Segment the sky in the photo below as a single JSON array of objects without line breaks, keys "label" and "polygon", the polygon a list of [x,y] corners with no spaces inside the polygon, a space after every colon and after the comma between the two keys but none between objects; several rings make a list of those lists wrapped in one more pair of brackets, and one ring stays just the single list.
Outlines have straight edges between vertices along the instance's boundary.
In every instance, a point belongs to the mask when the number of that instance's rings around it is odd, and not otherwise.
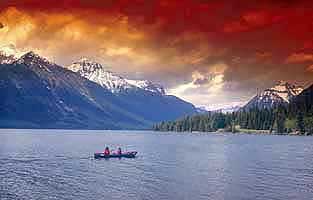
[{"label": "sky", "polygon": [[46,0],[7,0],[0,2],[0,47],[11,45],[21,52],[32,50],[58,64],[66,66],[82,57],[86,57],[101,63],[108,69],[129,78],[148,79],[163,85],[169,94],[174,94],[198,106],[203,106],[211,110],[237,105],[241,105],[248,101],[258,91],[274,85],[279,79],[307,86],[313,83],[313,1],[291,0],[161,0],[67,0],[60,1]]}]

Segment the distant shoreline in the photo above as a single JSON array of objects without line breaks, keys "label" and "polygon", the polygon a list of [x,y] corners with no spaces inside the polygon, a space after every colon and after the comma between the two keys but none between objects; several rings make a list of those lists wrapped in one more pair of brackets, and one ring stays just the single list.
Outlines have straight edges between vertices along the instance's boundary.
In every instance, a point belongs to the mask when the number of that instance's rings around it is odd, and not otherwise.
[{"label": "distant shoreline", "polygon": [[274,132],[270,133],[269,130],[260,130],[246,129],[242,129],[244,130],[233,132],[220,130],[212,132],[191,131],[182,131],[178,132],[172,131],[154,131],[157,132],[176,133],[191,133],[210,134],[223,134],[240,135],[244,134],[251,135],[268,135],[291,136],[313,136],[313,135],[303,135],[295,133],[276,133]]},{"label": "distant shoreline", "polygon": [[41,131],[39,130],[46,131],[53,130],[58,132],[61,131],[106,131],[104,132],[111,131],[123,131],[127,132],[136,131],[147,131],[165,133],[191,133],[212,134],[226,134],[239,135],[243,134],[254,135],[272,135],[291,136],[313,136],[313,135],[303,135],[292,132],[293,133],[278,133],[272,132],[271,134],[269,130],[264,130],[244,129],[236,130],[236,132],[232,132],[227,130],[220,129],[216,131],[212,132],[192,131],[158,131],[151,129],[140,129],[136,130],[132,129],[85,129],[69,129],[49,128],[0,128],[0,131],[4,131],[6,130],[10,131],[17,130],[30,130]]}]

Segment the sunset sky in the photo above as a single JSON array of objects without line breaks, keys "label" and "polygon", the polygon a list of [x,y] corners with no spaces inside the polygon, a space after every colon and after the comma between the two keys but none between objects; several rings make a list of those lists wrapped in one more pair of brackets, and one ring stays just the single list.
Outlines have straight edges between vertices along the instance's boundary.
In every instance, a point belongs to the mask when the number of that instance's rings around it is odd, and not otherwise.
[{"label": "sunset sky", "polygon": [[279,80],[284,80],[306,85],[313,83],[313,1],[289,0],[161,0],[67,0],[62,1],[44,0],[6,0],[0,2],[0,47],[14,45],[18,51],[23,52],[31,50],[61,65],[69,65],[74,61],[82,57],[93,59],[101,63],[110,70],[129,78],[148,79],[164,85],[167,91],[193,103],[198,106],[206,106],[209,110],[226,106],[242,104],[251,98],[257,90],[269,87]]}]

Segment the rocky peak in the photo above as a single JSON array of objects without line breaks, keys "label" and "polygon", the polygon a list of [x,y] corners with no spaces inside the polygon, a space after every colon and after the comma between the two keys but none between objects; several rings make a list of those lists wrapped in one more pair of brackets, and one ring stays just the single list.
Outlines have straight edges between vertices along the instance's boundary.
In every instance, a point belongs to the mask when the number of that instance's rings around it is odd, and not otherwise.
[{"label": "rocky peak", "polygon": [[56,64],[51,62],[45,58],[39,55],[32,51],[31,51],[29,52],[28,52],[23,55],[17,60],[13,63],[19,64],[23,64],[33,69],[38,68],[42,69],[47,72],[51,72],[52,67],[56,66]]},{"label": "rocky peak", "polygon": [[54,64],[45,58],[43,57],[42,57],[34,52],[32,51],[30,51],[20,57],[18,60],[19,63],[23,63],[28,65],[29,63],[29,65],[36,64]]},{"label": "rocky peak", "polygon": [[83,58],[69,66],[68,69],[69,69],[94,82],[97,83],[103,87],[109,89],[112,93],[120,92],[127,89],[132,87],[125,79],[117,75],[112,72],[105,70],[105,68],[99,63],[90,60],[86,58]]},{"label": "rocky peak", "polygon": [[302,92],[303,88],[304,87],[298,86],[297,85],[284,81],[278,81],[276,85],[273,87],[265,90],[264,92],[271,93],[272,93],[282,98],[285,102],[289,103],[290,100],[295,96],[296,96]]},{"label": "rocky peak", "polygon": [[161,85],[153,83],[147,80],[134,80],[126,79],[118,75],[113,72],[107,70],[100,64],[96,62],[90,60],[86,58],[83,58],[76,62],[67,68],[92,81],[97,83],[106,88],[110,90],[111,92],[116,93],[122,92],[129,89],[141,89],[162,95],[165,95],[165,90]]},{"label": "rocky peak", "polygon": [[17,60],[17,52],[14,45],[12,44],[8,44],[10,45],[5,45],[0,47],[0,64],[10,64]]},{"label": "rocky peak", "polygon": [[103,69],[103,66],[100,64],[96,62],[90,60],[86,58],[81,58],[81,59],[76,62],[74,62],[70,67],[69,65],[69,69],[75,72],[80,72],[91,73],[96,71],[99,70]]},{"label": "rocky peak", "polygon": [[273,87],[266,89],[262,92],[258,94],[250,100],[244,108],[248,108],[249,109],[254,107],[263,108],[270,108],[275,107],[280,104],[286,104],[290,102],[294,97],[300,94],[303,90],[303,88],[294,84],[284,81],[278,81]]},{"label": "rocky peak", "polygon": [[142,89],[156,93],[163,95],[165,95],[165,90],[162,85],[154,83],[150,81],[146,80],[131,80],[127,79],[127,83],[128,82],[133,85]]},{"label": "rocky peak", "polygon": [[0,64],[10,64],[14,62],[15,60],[16,62],[16,57],[13,55],[8,55],[0,51]]}]

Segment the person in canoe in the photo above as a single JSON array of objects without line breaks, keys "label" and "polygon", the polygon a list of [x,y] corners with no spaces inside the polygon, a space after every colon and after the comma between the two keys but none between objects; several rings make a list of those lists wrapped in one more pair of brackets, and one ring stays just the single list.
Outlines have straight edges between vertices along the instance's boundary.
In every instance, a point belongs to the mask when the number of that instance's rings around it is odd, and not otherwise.
[{"label": "person in canoe", "polygon": [[119,147],[117,151],[117,154],[120,155],[122,154],[122,151],[120,147]]},{"label": "person in canoe", "polygon": [[110,154],[110,152],[109,147],[106,147],[104,151],[104,155],[109,156]]}]

